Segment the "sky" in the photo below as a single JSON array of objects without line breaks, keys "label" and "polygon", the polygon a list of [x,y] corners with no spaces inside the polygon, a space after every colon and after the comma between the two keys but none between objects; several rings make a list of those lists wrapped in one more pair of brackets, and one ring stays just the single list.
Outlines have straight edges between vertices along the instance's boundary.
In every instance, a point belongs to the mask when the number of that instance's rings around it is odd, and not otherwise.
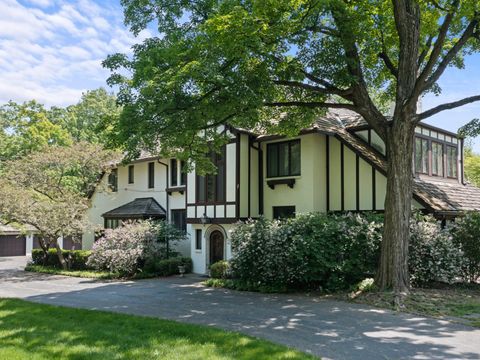
[{"label": "sky", "polygon": [[[132,45],[150,36],[150,31],[144,30],[136,39],[123,24],[123,12],[118,0],[0,0],[0,105],[10,100],[18,102],[34,99],[49,106],[64,106],[77,103],[83,91],[100,87],[107,87],[106,82],[109,72],[100,65],[109,53],[129,53]],[[480,55],[471,55],[466,60],[466,67],[462,70],[450,68],[445,72],[440,82],[442,93],[439,97],[427,93],[422,102],[423,109],[426,110],[441,103],[453,101],[469,96],[480,94]],[[480,102],[438,114],[425,122],[455,132],[463,125],[474,118],[480,117]],[[475,139],[474,150],[480,153],[480,139]]]}]

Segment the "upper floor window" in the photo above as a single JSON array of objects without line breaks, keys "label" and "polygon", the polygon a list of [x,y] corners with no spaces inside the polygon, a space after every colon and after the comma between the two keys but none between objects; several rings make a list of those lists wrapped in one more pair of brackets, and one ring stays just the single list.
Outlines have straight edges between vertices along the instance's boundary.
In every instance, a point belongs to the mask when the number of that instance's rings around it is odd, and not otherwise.
[{"label": "upper floor window", "polygon": [[150,189],[155,187],[155,164],[154,162],[150,162],[149,164],[148,162],[148,188]]},{"label": "upper floor window", "polygon": [[447,177],[456,178],[457,176],[457,148],[452,146],[447,145],[446,148],[447,168]]},{"label": "upper floor window", "polygon": [[112,169],[108,177],[108,183],[110,188],[112,192],[117,192],[118,190],[118,170],[116,169]]},{"label": "upper floor window", "polygon": [[180,210],[171,210],[172,220],[173,223],[176,228],[183,231],[186,231],[186,210],[182,209],[178,209]]},{"label": "upper floor window", "polygon": [[197,202],[204,203],[218,203],[225,202],[226,173],[225,156],[225,146],[220,153],[211,153],[211,159],[217,169],[217,173],[204,176],[197,175],[196,180],[196,186]]},{"label": "upper floor window", "polygon": [[272,143],[267,145],[267,177],[297,176],[301,174],[301,160],[300,139],[291,141]]},{"label": "upper floor window", "polygon": [[[179,161],[175,159],[171,159],[170,164],[170,176],[171,174],[170,180],[171,184],[169,184],[173,187],[178,186],[182,186],[186,184],[186,172],[184,171],[185,167],[185,162],[183,161]],[[180,166],[177,165],[180,163]]]},{"label": "upper floor window", "polygon": [[422,138],[416,137],[415,140],[415,171],[418,173],[429,174],[428,144],[428,140]]},{"label": "upper floor window", "polygon": [[128,182],[129,184],[133,184],[134,182],[134,165],[130,165],[129,167],[128,165]]},{"label": "upper floor window", "polygon": [[443,144],[433,141],[432,142],[432,175],[439,176],[443,176]]}]

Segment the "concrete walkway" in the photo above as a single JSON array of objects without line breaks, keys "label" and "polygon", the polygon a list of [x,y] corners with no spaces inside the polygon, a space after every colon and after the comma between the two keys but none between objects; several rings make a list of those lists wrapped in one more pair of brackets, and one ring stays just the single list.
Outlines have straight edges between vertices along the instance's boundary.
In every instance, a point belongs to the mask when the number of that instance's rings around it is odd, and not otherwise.
[{"label": "concrete walkway", "polygon": [[28,273],[21,270],[25,263],[25,258],[0,258],[0,297],[16,297],[35,302],[126,313],[171,319],[184,322],[203,324],[241,332],[290,346],[330,359],[480,359],[480,330],[446,321],[395,313],[366,306],[322,299],[300,295],[268,295],[207,288],[201,285],[201,279],[195,276],[122,282],[95,281],[84,279]]}]

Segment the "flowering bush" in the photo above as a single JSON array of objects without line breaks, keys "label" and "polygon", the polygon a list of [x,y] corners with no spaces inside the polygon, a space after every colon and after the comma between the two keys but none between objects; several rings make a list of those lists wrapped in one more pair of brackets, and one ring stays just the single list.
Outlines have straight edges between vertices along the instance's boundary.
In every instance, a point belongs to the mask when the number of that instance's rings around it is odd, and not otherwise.
[{"label": "flowering bush", "polygon": [[254,283],[260,286],[272,286],[280,288],[318,285],[330,290],[346,287],[373,273],[377,264],[382,225],[381,221],[374,221],[379,217],[374,215],[346,214],[342,215],[311,213],[297,216],[296,218],[283,221],[276,220],[270,221],[264,218],[238,225],[232,232],[231,237],[233,252],[231,263],[233,275],[242,280]]},{"label": "flowering bush", "polygon": [[454,243],[449,229],[442,229],[436,220],[431,216],[425,216],[418,214],[414,214],[410,226],[411,235],[409,247],[409,268],[411,280],[414,285],[423,285],[432,281],[452,282],[461,275],[460,269],[462,268],[463,260],[463,254],[459,246]]},{"label": "flowering bush", "polygon": [[104,236],[95,243],[92,249],[92,254],[88,260],[87,265],[99,270],[105,270],[130,275],[134,274],[142,268],[146,262],[150,262],[167,257],[167,248],[171,248],[175,243],[184,239],[185,235],[165,222],[155,223],[148,221],[142,221],[140,222],[126,222],[122,226],[115,229],[106,229]]},{"label": "flowering bush", "polygon": [[479,280],[480,276],[480,213],[477,211],[465,213],[465,216],[457,220],[452,229],[453,242],[458,245],[462,249],[464,256],[464,261],[461,270],[463,279],[473,283]]}]

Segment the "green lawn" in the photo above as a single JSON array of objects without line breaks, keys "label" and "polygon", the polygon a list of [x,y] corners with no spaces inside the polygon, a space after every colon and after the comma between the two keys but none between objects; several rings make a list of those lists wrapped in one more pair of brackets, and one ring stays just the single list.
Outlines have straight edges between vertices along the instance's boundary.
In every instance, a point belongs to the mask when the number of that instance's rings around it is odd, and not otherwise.
[{"label": "green lawn", "polygon": [[21,359],[37,360],[42,359],[103,359],[269,359],[313,359],[313,357],[286,347],[232,332],[226,332],[218,329],[185,324],[164,320],[104,312],[66,308],[33,303],[14,299],[0,299],[0,359],[16,360]]},{"label": "green lawn", "polygon": [[82,270],[65,270],[47,266],[37,265],[28,265],[25,267],[25,271],[58,275],[77,277],[85,278],[108,279],[116,279],[120,277],[118,274],[111,273],[106,271]]}]

